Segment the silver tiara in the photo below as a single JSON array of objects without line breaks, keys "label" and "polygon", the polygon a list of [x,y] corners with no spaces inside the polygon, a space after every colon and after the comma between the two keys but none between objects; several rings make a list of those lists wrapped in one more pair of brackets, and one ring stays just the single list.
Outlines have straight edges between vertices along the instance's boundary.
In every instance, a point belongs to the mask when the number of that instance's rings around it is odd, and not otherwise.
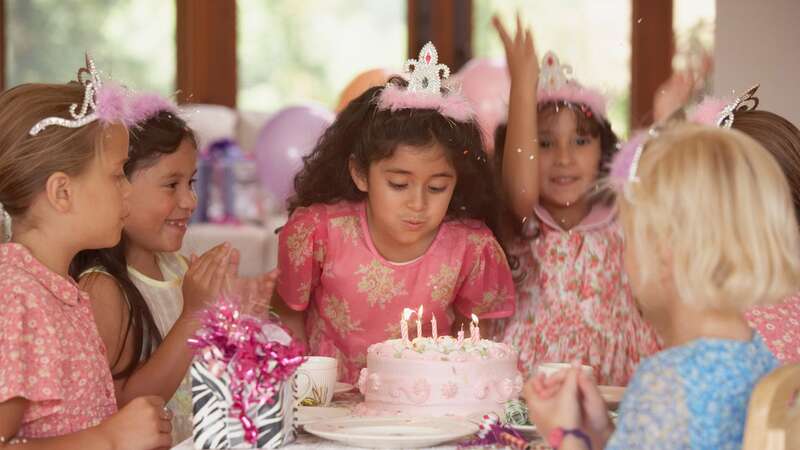
[{"label": "silver tiara", "polygon": [[719,114],[717,120],[716,125],[721,128],[730,129],[733,125],[735,113],[753,110],[755,110],[759,103],[759,99],[754,95],[760,86],[760,84],[756,84],[732,102],[726,105]]},{"label": "silver tiara", "polygon": [[450,73],[449,67],[444,64],[438,64],[438,53],[432,42],[427,42],[420,51],[418,59],[408,59],[404,66],[404,72],[408,73],[409,81],[408,90],[426,92],[437,95],[441,95],[440,92],[441,85],[443,80],[449,77]]},{"label": "silver tiara", "polygon": [[72,120],[59,117],[48,117],[41,120],[32,127],[29,132],[30,136],[35,136],[47,127],[52,125],[56,125],[69,128],[79,128],[97,119],[96,93],[102,86],[102,81],[93,61],[89,54],[85,55],[86,61],[86,67],[80,69],[77,76],[78,82],[84,86],[84,95],[83,102],[78,112],[78,104],[71,104],[69,110]]}]

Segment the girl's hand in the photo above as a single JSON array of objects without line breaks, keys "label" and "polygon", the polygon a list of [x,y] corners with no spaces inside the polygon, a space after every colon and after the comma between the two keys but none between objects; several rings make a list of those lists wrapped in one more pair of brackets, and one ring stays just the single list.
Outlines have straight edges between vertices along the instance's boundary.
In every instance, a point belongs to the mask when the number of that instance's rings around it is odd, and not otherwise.
[{"label": "girl's hand", "polygon": [[256,278],[238,278],[233,284],[233,293],[239,297],[241,302],[242,308],[245,313],[258,316],[264,316],[268,314],[277,278],[279,272],[277,268]]},{"label": "girl's hand", "polygon": [[527,403],[531,420],[537,427],[542,436],[548,436],[553,429],[557,427],[568,429],[580,428],[581,422],[581,407],[579,400],[578,378],[580,369],[573,367],[550,376],[538,375],[527,382],[522,393]]},{"label": "girl's hand", "polygon": [[183,314],[189,314],[201,310],[216,300],[230,271],[231,249],[230,245],[226,242],[211,249],[199,257],[192,255],[188,269],[183,279],[182,289],[184,301]]},{"label": "girl's hand", "polygon": [[506,58],[510,76],[513,81],[531,86],[535,89],[538,82],[539,74],[539,63],[532,34],[530,30],[523,27],[519,14],[516,15],[516,31],[513,40],[497,15],[492,18],[492,23],[497,31],[505,50]]},{"label": "girl's hand", "polygon": [[655,123],[659,123],[665,120],[676,111],[688,103],[695,91],[695,84],[694,75],[690,72],[673,72],[669,79],[660,85],[654,96],[654,109],[653,111]]},{"label": "girl's hand", "polygon": [[608,408],[593,378],[587,374],[580,372],[578,380],[578,386],[580,393],[580,400],[582,415],[582,422],[584,431],[590,436],[593,448],[603,448],[605,445],[614,429],[608,412]]},{"label": "girl's hand", "polygon": [[118,450],[149,450],[157,448],[170,448],[172,444],[171,434],[172,428],[171,423],[172,413],[164,408],[165,403],[163,399],[157,396],[148,396],[134,399],[124,407],[99,425],[98,430],[111,445],[109,447]]}]

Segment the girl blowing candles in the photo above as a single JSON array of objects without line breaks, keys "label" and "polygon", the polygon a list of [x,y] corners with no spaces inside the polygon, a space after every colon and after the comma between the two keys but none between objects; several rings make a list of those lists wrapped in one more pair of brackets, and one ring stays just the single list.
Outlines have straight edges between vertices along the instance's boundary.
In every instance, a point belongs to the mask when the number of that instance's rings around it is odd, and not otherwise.
[{"label": "girl blowing candles", "polygon": [[434,313],[444,335],[457,316],[469,317],[473,312],[482,319],[505,318],[514,312],[513,282],[506,256],[492,232],[497,229],[498,209],[491,172],[472,111],[462,97],[440,85],[450,70],[437,62],[435,48],[430,44],[423,47],[418,61],[412,60],[406,65],[413,66],[408,81],[395,76],[387,85],[369,89],[340,112],[334,124],[326,131],[295,180],[296,196],[289,201],[290,219],[280,233],[278,298],[272,303],[298,336],[307,336],[311,354],[339,356],[342,379],[354,383],[366,361],[366,349],[370,344],[401,335],[398,324],[404,308],[423,306],[427,318]]}]

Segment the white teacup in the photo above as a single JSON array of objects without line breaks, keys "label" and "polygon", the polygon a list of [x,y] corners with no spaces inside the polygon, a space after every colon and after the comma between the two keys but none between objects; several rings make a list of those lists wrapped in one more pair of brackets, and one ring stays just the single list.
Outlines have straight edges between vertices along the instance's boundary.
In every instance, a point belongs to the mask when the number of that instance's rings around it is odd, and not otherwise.
[{"label": "white teacup", "polygon": [[[563,370],[571,369],[572,364],[568,363],[542,363],[535,366],[534,371],[535,374],[543,374],[548,377]],[[583,372],[590,376],[593,376],[593,367],[586,365],[581,365],[580,368]]]},{"label": "white teacup", "polygon": [[296,387],[295,394],[295,400],[299,405],[308,406],[328,406],[333,398],[337,377],[337,361],[335,358],[319,356],[310,356],[298,369],[295,376]]}]

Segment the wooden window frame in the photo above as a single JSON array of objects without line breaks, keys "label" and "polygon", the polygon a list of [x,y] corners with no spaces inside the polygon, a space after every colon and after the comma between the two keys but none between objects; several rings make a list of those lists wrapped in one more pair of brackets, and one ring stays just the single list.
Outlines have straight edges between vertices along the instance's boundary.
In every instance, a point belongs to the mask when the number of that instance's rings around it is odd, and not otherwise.
[{"label": "wooden window frame", "polygon": [[204,103],[235,107],[238,88],[237,81],[237,26],[237,9],[235,0],[176,0],[176,36],[177,58],[176,83],[178,90],[178,100],[182,103]]},{"label": "wooden window frame", "polygon": [[[176,0],[176,83],[180,102],[207,103],[235,107],[238,87],[237,68],[237,12],[235,0]],[[632,0],[631,27],[631,60],[630,121],[632,130],[647,125],[652,119],[652,97],[660,84],[670,76],[673,51],[673,0]],[[433,41],[437,46],[440,62],[447,64],[455,73],[472,57],[472,0],[407,0],[408,26],[408,54],[410,58],[416,57],[420,48],[428,41]],[[0,0],[0,88],[5,89],[6,46],[5,25],[5,0]]]}]

